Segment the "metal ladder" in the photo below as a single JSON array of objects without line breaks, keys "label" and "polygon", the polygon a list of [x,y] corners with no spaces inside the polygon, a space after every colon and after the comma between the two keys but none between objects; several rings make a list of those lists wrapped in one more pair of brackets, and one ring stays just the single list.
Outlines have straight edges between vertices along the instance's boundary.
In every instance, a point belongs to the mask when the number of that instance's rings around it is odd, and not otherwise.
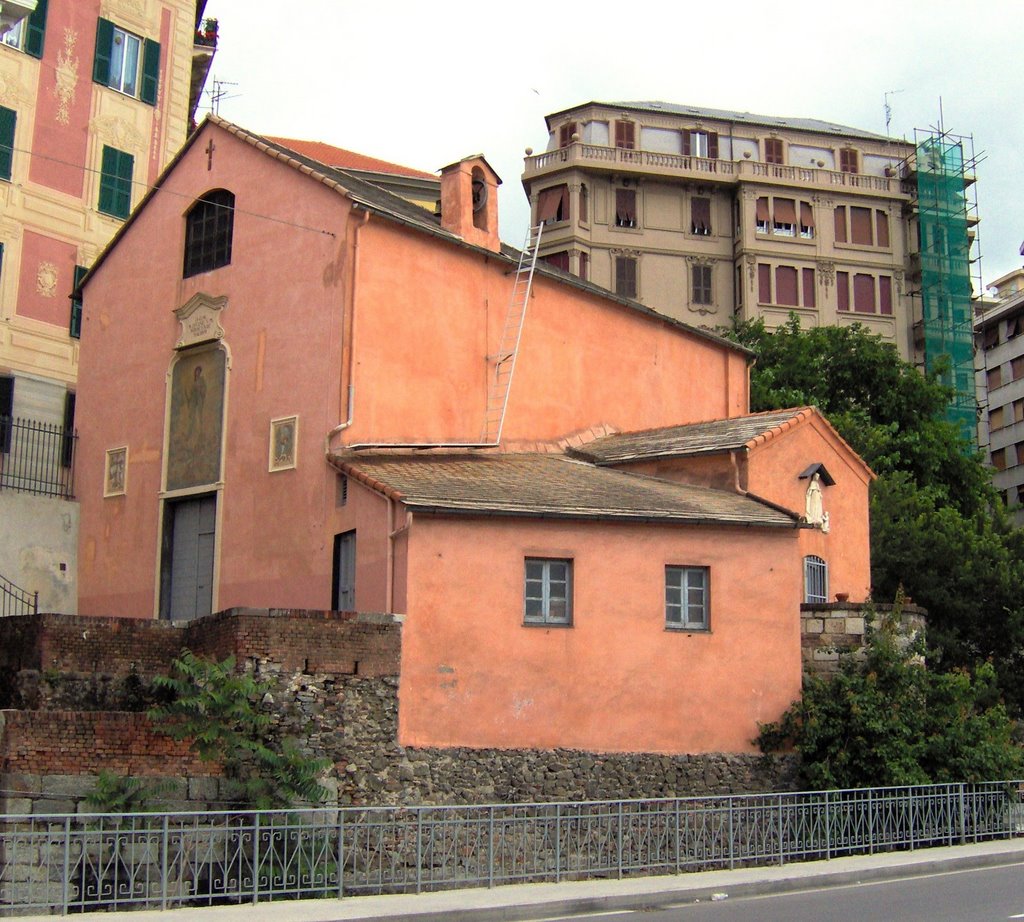
[{"label": "metal ladder", "polygon": [[487,444],[496,444],[500,442],[526,311],[532,288],[532,284],[543,228],[543,223],[528,229],[516,272],[508,309],[497,353],[487,357],[488,362],[494,362],[494,377],[489,387],[485,418],[481,442]]}]

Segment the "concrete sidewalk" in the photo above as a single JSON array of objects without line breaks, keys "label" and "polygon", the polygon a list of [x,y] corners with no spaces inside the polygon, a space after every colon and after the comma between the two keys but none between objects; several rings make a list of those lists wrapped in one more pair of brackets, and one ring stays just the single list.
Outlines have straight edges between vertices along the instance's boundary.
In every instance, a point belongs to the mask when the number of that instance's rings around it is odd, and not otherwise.
[{"label": "concrete sidewalk", "polygon": [[[288,901],[231,906],[107,913],[102,918],[143,922],[243,922],[345,922],[349,920],[444,922],[451,920],[530,920],[586,912],[653,908],[712,899],[712,894],[726,894],[731,897],[809,889],[867,881],[925,875],[944,871],[1024,863],[1024,838],[965,845],[851,857],[778,866],[623,879],[515,885],[414,894],[350,897],[339,900]],[[18,916],[19,922],[44,922],[53,916]]]}]

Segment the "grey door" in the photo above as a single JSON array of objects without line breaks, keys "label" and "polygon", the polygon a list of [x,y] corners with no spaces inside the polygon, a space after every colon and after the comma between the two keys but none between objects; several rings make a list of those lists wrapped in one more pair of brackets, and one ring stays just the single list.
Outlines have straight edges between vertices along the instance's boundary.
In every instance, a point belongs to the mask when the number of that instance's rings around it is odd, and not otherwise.
[{"label": "grey door", "polygon": [[168,505],[169,540],[165,542],[165,553],[169,546],[170,556],[169,565],[164,568],[165,574],[169,575],[169,584],[165,591],[165,616],[173,620],[191,620],[211,613],[212,607],[216,510],[216,496],[207,496],[194,499],[181,500]]},{"label": "grey door", "polygon": [[355,611],[355,578],[356,532],[352,530],[335,536],[334,545],[332,608],[338,611]]}]

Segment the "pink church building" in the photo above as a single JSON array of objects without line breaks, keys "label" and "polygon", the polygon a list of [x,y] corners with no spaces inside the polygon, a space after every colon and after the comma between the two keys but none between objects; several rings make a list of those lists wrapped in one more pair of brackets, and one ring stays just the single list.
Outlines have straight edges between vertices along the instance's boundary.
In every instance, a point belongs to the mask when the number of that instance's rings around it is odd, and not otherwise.
[{"label": "pink church building", "polygon": [[184,620],[236,606],[375,611],[403,619],[399,742],[405,745],[528,748],[561,746],[599,752],[750,752],[758,723],[776,719],[801,689],[800,604],[844,595],[857,602],[869,594],[868,491],[872,473],[813,407],[749,415],[749,352],[738,346],[539,263],[527,291],[517,254],[497,236],[497,177],[481,155],[442,169],[439,209],[426,210],[365,179],[211,116],[171,163],[85,278],[79,387],[81,528],[79,574],[81,614]]}]

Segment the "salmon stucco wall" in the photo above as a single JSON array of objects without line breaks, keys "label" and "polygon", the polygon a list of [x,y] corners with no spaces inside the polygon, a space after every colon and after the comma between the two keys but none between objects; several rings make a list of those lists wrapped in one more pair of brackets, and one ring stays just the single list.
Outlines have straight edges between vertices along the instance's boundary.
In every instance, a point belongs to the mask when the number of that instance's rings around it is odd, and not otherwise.
[{"label": "salmon stucco wall", "polygon": [[717,453],[690,457],[673,457],[616,465],[618,469],[663,479],[699,485],[734,492],[745,487],[740,478],[745,474],[738,462],[735,463],[730,453]]},{"label": "salmon stucco wall", "polygon": [[869,509],[870,470],[817,414],[750,449],[747,461],[747,479],[750,492],[803,515],[809,480],[799,477],[812,463],[822,463],[836,482],[831,487],[821,483],[823,507],[830,517],[828,534],[819,528],[800,529],[801,556],[817,555],[828,563],[830,598],[842,592],[855,602],[866,600],[871,593]]},{"label": "salmon stucco wall", "polygon": [[[415,514],[409,534],[409,610],[404,631],[398,736],[402,745],[516,748],[560,747],[605,752],[751,752],[759,723],[776,719],[799,694],[801,678],[797,530],[665,526],[556,521],[441,519]],[[571,627],[523,626],[524,557],[570,558],[573,562],[573,623]],[[697,565],[710,567],[710,632],[690,632],[665,629],[665,565]]]},{"label": "salmon stucco wall", "polygon": [[[87,161],[89,135],[85,128],[89,123],[92,95],[92,61],[95,44],[96,16],[101,12],[101,4],[95,0],[80,0],[74,3],[52,3],[47,10],[45,41],[38,88],[29,176],[32,182],[74,198],[82,197],[87,174],[82,165]],[[61,287],[61,296],[65,298],[70,286]]]},{"label": "salmon stucco wall", "polygon": [[[360,232],[355,301],[355,409],[352,427],[342,437],[345,444],[388,442],[475,442],[481,439],[488,386],[494,368],[485,358],[497,352],[513,285],[508,262],[422,235],[373,216]],[[603,422],[619,429],[639,429],[739,415],[747,411],[747,358],[742,352],[596,295],[538,276],[528,305],[503,435],[506,440],[552,439]]]},{"label": "salmon stucco wall", "polygon": [[[332,525],[336,478],[324,460],[324,434],[342,418],[339,394],[341,321],[345,299],[344,277],[335,268],[346,252],[348,209],[338,209],[338,195],[219,131],[211,171],[206,156],[182,160],[86,286],[78,412],[91,423],[81,429],[78,476],[82,508],[80,586],[82,614],[155,615],[160,548],[160,516],[168,377],[182,327],[173,313],[197,293],[228,300],[218,316],[228,360],[222,481],[190,492],[217,494],[218,516],[214,609],[248,605],[327,608],[330,602]],[[232,264],[182,280],[184,214],[197,196],[222,186],[236,194]],[[295,469],[269,472],[270,420],[297,415],[298,435]],[[106,449],[128,446],[126,496],[103,497],[103,468]],[[289,224],[266,217],[288,215]]]},{"label": "salmon stucco wall", "polygon": [[19,281],[19,315],[35,320],[53,324],[67,324],[70,313],[70,303],[66,295],[72,286],[77,247],[73,244],[26,229],[22,233],[22,248],[21,277]]}]

